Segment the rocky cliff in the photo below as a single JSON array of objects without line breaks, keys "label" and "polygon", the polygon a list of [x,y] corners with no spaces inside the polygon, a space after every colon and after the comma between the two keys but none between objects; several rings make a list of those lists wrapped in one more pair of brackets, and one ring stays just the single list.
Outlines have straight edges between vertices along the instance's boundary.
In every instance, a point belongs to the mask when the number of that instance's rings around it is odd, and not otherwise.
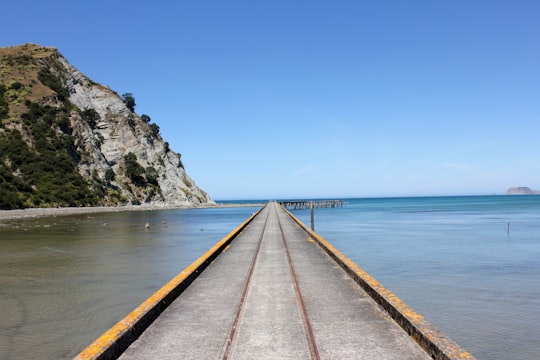
[{"label": "rocky cliff", "polygon": [[150,122],[150,116],[135,114],[132,94],[120,96],[112,90],[91,80],[71,65],[55,48],[27,44],[25,45],[0,49],[0,208],[142,204],[184,206],[213,203],[212,199],[198,187],[186,173],[179,154],[171,150],[159,132],[159,126]]}]

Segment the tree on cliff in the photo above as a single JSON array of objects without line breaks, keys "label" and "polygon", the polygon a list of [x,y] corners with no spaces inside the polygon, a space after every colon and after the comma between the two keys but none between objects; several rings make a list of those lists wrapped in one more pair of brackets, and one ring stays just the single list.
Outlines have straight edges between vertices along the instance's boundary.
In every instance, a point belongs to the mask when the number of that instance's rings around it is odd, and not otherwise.
[{"label": "tree on cliff", "polygon": [[142,121],[148,124],[149,122],[150,124],[151,119],[149,115],[145,114],[142,114],[140,118],[141,118]]},{"label": "tree on cliff", "polygon": [[124,102],[130,111],[134,112],[135,110],[136,102],[135,104],[135,99],[132,93],[124,93],[122,96]]},{"label": "tree on cliff", "polygon": [[130,152],[124,157],[125,167],[125,175],[130,178],[135,185],[140,186],[144,185],[145,181],[143,177],[145,170],[138,162],[135,153]]}]

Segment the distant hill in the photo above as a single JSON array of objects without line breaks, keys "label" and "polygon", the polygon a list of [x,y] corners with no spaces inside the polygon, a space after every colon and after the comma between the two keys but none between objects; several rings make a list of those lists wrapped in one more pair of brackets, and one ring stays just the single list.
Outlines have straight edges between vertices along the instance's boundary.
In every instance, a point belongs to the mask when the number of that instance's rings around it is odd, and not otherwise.
[{"label": "distant hill", "polygon": [[540,194],[540,191],[533,190],[528,187],[512,187],[508,189],[506,193],[510,195],[529,194]]},{"label": "distant hill", "polygon": [[85,206],[139,204],[188,205],[205,204],[214,202],[186,173],[178,153],[172,151],[162,137],[157,124],[153,123],[148,115],[136,115],[133,94],[119,95],[112,90],[91,80],[71,65],[55,48],[27,44],[20,46],[0,48],[0,208]]}]

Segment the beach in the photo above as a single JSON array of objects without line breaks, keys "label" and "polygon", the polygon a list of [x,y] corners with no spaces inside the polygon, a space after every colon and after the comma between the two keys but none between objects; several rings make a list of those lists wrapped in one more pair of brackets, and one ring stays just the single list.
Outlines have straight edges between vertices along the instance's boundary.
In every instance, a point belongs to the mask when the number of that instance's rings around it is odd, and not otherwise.
[{"label": "beach", "polygon": [[70,207],[48,208],[36,208],[5,210],[0,210],[0,226],[3,221],[9,220],[29,218],[48,217],[98,213],[136,211],[170,210],[179,209],[204,208],[248,207],[259,206],[265,205],[261,203],[248,204],[240,203],[221,203],[217,204],[206,204],[189,206],[169,205],[137,205],[115,206],[89,207]]}]

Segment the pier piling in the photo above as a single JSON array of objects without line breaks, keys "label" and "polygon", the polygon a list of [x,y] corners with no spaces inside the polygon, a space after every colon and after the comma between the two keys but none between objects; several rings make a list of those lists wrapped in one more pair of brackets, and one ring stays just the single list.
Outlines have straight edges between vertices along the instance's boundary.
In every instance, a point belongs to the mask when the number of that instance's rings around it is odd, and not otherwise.
[{"label": "pier piling", "polygon": [[288,210],[301,210],[315,208],[336,208],[345,206],[343,200],[291,200],[289,201],[278,201],[279,204]]}]

